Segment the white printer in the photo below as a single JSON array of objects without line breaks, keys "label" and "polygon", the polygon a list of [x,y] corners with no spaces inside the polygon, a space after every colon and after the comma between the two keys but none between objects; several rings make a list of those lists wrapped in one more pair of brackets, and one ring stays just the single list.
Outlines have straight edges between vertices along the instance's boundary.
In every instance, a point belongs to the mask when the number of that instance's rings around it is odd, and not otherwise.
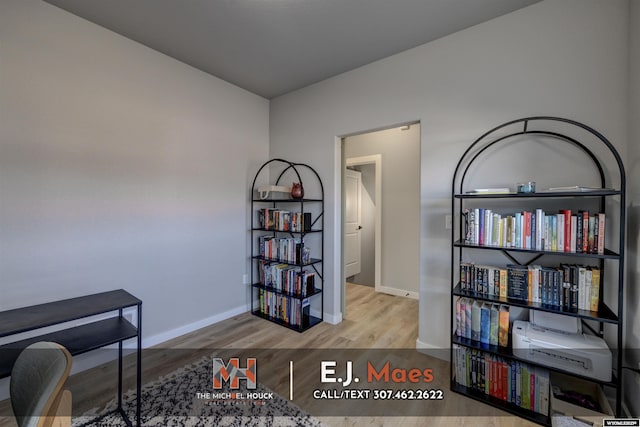
[{"label": "white printer", "polygon": [[512,340],[513,344],[513,352],[515,356],[541,364],[569,372],[603,381],[610,381],[612,372],[612,354],[605,341],[599,337],[578,333],[570,333],[551,330],[534,325],[526,321],[516,320],[513,324]]}]

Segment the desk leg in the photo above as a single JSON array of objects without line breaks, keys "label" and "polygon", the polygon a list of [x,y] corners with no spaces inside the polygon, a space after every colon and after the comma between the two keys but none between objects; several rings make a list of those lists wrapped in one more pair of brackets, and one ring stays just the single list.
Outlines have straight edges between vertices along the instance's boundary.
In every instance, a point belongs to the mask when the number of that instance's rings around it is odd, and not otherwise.
[{"label": "desk leg", "polygon": [[[119,411],[123,411],[122,402],[122,381],[123,359],[123,346],[122,341],[119,341],[118,346],[118,407],[117,405]],[[120,308],[119,313],[121,319],[123,315],[123,310]]]},{"label": "desk leg", "polygon": [[138,330],[137,341],[137,385],[136,418],[136,423],[137,427],[140,427],[141,421],[141,364],[142,352],[141,354],[142,346],[142,340],[141,329],[142,319],[141,304],[139,304],[137,309],[138,321],[137,326]]}]

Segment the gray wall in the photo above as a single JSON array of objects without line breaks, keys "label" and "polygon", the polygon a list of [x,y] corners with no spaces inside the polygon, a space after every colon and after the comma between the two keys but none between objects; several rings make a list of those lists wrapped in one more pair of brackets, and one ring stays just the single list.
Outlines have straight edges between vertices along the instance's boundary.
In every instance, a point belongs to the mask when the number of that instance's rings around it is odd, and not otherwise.
[{"label": "gray wall", "polygon": [[[270,135],[272,157],[296,152],[308,159],[323,175],[327,192],[327,254],[339,244],[339,156],[335,137],[415,120],[421,121],[420,266],[420,309],[418,345],[427,348],[448,348],[450,336],[449,328],[432,326],[448,324],[450,309],[450,236],[444,225],[444,217],[450,210],[451,177],[457,160],[470,143],[490,128],[511,119],[541,114],[572,118],[587,123],[607,136],[625,157],[627,153],[628,2],[621,0],[607,1],[593,0],[548,0],[360,68],[271,101]],[[531,169],[534,153],[519,151],[513,163],[503,162],[506,168],[488,175],[489,180],[504,176],[520,179],[528,176],[551,183],[566,172],[581,169],[579,163],[559,162],[533,176],[520,168],[522,162]],[[340,318],[339,274],[327,278],[326,307],[329,317]],[[327,261],[327,271],[336,271],[335,259]]]},{"label": "gray wall", "polygon": [[[626,294],[627,298],[626,323],[627,327],[626,331],[627,345],[629,352],[628,364],[636,368],[640,368],[640,314],[638,310],[638,303],[640,299],[640,3],[636,0],[631,0],[629,18],[629,60],[629,110],[628,114],[629,132],[629,148],[626,166],[628,175],[628,198],[631,206],[629,210],[628,223],[628,253],[627,258],[628,268]],[[635,416],[640,415],[640,401],[637,397],[640,393],[639,383],[630,378],[625,384],[625,393],[636,398],[628,401],[630,408]]]},{"label": "gray wall", "polygon": [[0,8],[0,310],[123,287],[143,300],[143,331],[145,343],[154,343],[236,312],[245,311],[249,299],[241,277],[247,270],[247,224],[248,182],[268,154],[268,101],[38,0],[2,0]]},{"label": "gray wall", "polygon": [[418,233],[420,225],[419,217],[420,185],[420,125],[414,124],[407,131],[396,128],[352,136],[345,138],[345,158],[366,156],[380,153],[382,157],[382,227],[381,286],[397,290],[403,295],[407,292],[417,293],[419,282],[419,242]]}]

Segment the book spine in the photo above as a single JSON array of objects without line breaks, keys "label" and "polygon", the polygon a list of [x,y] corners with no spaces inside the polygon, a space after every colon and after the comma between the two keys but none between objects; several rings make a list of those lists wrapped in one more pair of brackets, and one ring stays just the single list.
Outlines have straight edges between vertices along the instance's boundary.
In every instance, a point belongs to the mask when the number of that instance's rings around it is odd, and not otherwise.
[{"label": "book spine", "polygon": [[497,347],[499,336],[498,338],[499,330],[499,306],[496,304],[492,304],[490,311],[490,323],[489,344]]},{"label": "book spine", "polygon": [[542,209],[536,209],[536,237],[535,250],[544,250],[544,233],[545,215]]},{"label": "book spine", "polygon": [[519,211],[515,215],[515,231],[514,229],[515,236],[514,240],[515,244],[515,248],[522,248],[522,215]]},{"label": "book spine", "polygon": [[589,216],[588,225],[588,244],[586,253],[593,253],[594,244],[594,240],[595,234],[594,236],[595,217],[593,216]]},{"label": "book spine", "polygon": [[564,214],[559,213],[558,215],[557,213],[557,231],[556,229],[557,237],[557,251],[562,252],[564,251],[564,234],[565,230],[564,223]]},{"label": "book spine", "polygon": [[577,308],[582,310],[585,309],[586,303],[585,299],[586,295],[586,268],[582,266],[578,266],[578,299]]},{"label": "book spine", "polygon": [[574,252],[575,253],[577,249],[577,242],[576,238],[577,230],[577,215],[572,215],[571,217],[571,221],[570,242],[570,252]]},{"label": "book spine", "polygon": [[510,314],[509,306],[501,305],[499,309],[499,320],[498,341],[498,345],[502,347],[508,347],[509,329],[509,312]]},{"label": "book spine", "polygon": [[598,238],[597,253],[601,255],[604,254],[605,242],[605,214],[603,213],[599,213],[598,216],[598,226],[599,230],[598,234]]},{"label": "book spine", "polygon": [[480,342],[489,346],[490,342],[491,317],[489,304],[484,303],[481,307],[481,311],[480,313],[481,317],[480,332]]},{"label": "book spine", "polygon": [[579,211],[577,215],[576,216],[576,252],[581,253],[583,252],[583,218],[582,211]]},{"label": "book spine", "polygon": [[564,216],[563,220],[564,228],[564,252],[571,252],[571,224],[572,210],[565,209],[560,211]]},{"label": "book spine", "polygon": [[531,249],[531,212],[525,211],[524,213],[523,211],[524,233],[524,249]]},{"label": "book spine", "polygon": [[595,267],[591,267],[591,271],[592,279],[591,283],[590,302],[590,310],[597,312],[599,305],[600,284],[601,276],[600,269]]},{"label": "book spine", "polygon": [[525,266],[523,269],[521,266],[508,266],[508,297],[513,298],[520,300],[526,300],[528,295],[528,284],[527,282],[528,272]]},{"label": "book spine", "polygon": [[478,229],[479,227],[478,239],[477,244],[481,246],[485,245],[485,232],[484,234],[485,226],[485,209],[481,208],[479,210],[479,214]]},{"label": "book spine", "polygon": [[502,268],[499,273],[500,281],[500,289],[499,296],[501,299],[507,297],[507,270]]}]

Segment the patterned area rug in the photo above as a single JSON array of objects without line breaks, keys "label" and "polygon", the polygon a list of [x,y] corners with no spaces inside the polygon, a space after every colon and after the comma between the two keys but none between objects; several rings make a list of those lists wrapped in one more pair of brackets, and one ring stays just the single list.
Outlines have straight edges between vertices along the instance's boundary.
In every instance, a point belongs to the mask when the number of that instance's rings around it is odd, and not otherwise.
[{"label": "patterned area rug", "polygon": [[[142,387],[141,400],[141,426],[168,427],[250,426],[254,427],[267,426],[298,426],[321,427],[322,423],[293,404],[260,384],[253,391],[242,388],[235,390],[216,390],[216,394],[209,398],[203,398],[201,393],[212,392],[212,366],[211,358],[205,358]],[[118,427],[127,425],[119,413],[110,413],[117,406],[114,400],[100,413],[91,412],[72,419],[72,427]],[[123,406],[135,426],[135,391],[129,391],[123,398]],[[226,398],[232,393],[236,396],[245,396],[241,399],[232,399]]]}]

